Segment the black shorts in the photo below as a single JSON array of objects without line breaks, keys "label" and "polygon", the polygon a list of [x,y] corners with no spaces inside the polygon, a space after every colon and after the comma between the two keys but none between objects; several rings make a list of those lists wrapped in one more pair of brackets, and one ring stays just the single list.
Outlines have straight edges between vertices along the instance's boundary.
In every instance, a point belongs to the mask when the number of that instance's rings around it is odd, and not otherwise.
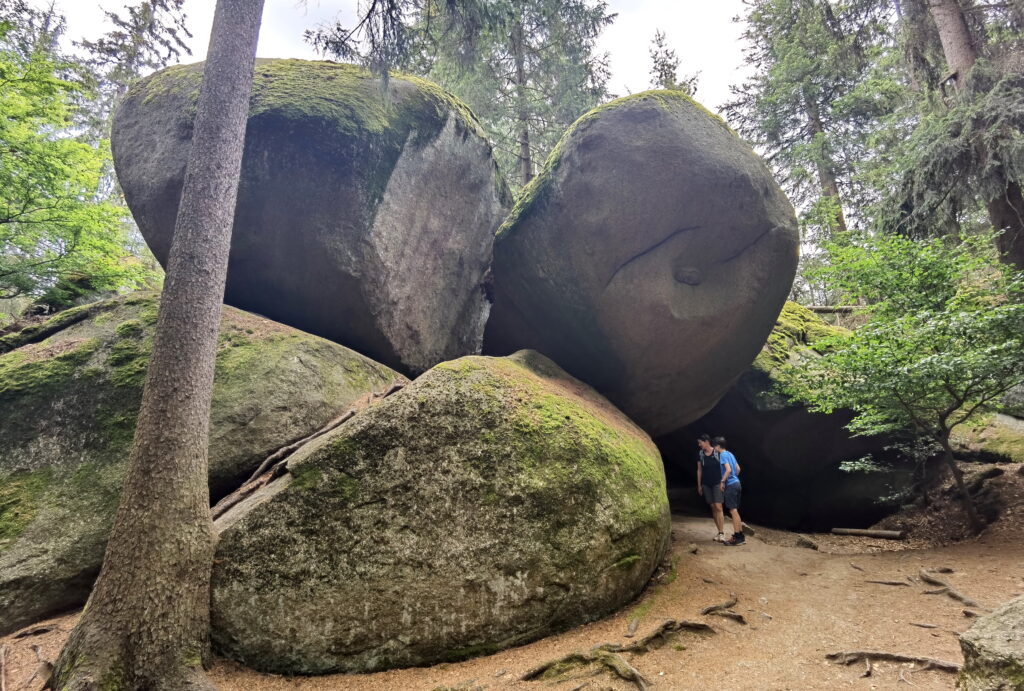
[{"label": "black shorts", "polygon": [[730,485],[727,484],[724,491],[724,505],[726,510],[730,510],[739,509],[741,500],[741,482],[737,482]]}]

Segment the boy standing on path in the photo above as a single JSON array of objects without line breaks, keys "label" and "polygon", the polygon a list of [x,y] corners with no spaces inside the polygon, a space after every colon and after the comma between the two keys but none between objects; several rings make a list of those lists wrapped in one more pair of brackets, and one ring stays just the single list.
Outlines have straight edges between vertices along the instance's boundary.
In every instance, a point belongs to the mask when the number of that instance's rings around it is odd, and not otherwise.
[{"label": "boy standing on path", "polygon": [[711,443],[709,435],[703,433],[698,439],[699,450],[697,468],[697,477],[698,493],[703,496],[711,508],[713,519],[718,531],[715,541],[725,542],[723,509],[724,487],[722,475],[722,465]]},{"label": "boy standing on path", "polygon": [[726,439],[720,436],[714,439],[714,448],[720,460],[722,477],[721,486],[723,490],[724,506],[731,514],[733,529],[733,534],[731,538],[723,542],[730,546],[737,546],[745,543],[745,537],[742,531],[742,523],[739,511],[741,496],[741,484],[739,478],[740,468],[734,455],[726,449]]}]

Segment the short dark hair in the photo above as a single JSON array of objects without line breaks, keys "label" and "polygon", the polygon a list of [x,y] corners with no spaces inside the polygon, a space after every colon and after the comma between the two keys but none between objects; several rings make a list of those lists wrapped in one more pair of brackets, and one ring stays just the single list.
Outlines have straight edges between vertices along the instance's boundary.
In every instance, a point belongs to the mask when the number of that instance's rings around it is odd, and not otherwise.
[{"label": "short dark hair", "polygon": [[699,441],[705,441],[710,443],[711,442],[711,438],[708,434],[704,433],[705,434],[700,434],[697,439]]},{"label": "short dark hair", "polygon": [[714,446],[718,446],[724,449],[728,448],[726,447],[726,440],[723,436],[719,436],[714,438],[713,442],[712,442]]}]

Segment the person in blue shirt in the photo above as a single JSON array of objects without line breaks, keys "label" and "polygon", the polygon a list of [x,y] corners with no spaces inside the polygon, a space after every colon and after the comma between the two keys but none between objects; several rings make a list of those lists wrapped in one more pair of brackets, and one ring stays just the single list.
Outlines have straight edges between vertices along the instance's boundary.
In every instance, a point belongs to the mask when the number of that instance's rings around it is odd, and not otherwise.
[{"label": "person in blue shirt", "polygon": [[724,501],[724,507],[726,511],[730,512],[734,531],[732,537],[724,541],[724,545],[737,546],[745,543],[745,537],[742,531],[742,523],[739,511],[741,496],[741,484],[739,479],[740,467],[734,455],[726,449],[726,441],[724,437],[719,436],[712,440],[721,465],[721,485]]}]

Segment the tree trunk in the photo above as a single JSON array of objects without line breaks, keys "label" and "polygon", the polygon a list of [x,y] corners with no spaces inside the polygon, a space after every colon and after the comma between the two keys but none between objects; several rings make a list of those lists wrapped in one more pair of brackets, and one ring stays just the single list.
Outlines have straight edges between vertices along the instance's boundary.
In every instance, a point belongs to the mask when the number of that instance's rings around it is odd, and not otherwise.
[{"label": "tree trunk", "polygon": [[947,64],[957,90],[962,89],[964,82],[977,60],[978,55],[973,43],[960,5],[958,0],[930,0],[929,8],[939,34]]},{"label": "tree trunk", "polygon": [[[836,213],[832,221],[831,231],[846,232],[847,226],[842,208],[840,192],[833,164],[827,152],[823,150],[821,154],[821,160],[817,162],[819,181],[822,197],[834,199],[836,206]],[[825,131],[818,105],[808,98],[805,101],[810,131],[815,138],[825,139]]]},{"label": "tree trunk", "polygon": [[943,457],[953,476],[956,485],[958,489],[971,531],[975,534],[980,533],[984,527],[976,510],[972,499],[963,480],[963,475],[955,461],[952,449],[949,443],[948,432],[938,440],[943,450]]},{"label": "tree trunk", "polygon": [[516,81],[515,86],[516,93],[519,147],[520,173],[521,185],[526,186],[533,177],[533,171],[530,142],[529,115],[527,100],[524,46],[525,38],[523,32],[522,21],[516,24],[513,34],[512,41],[516,72],[515,77]]},{"label": "tree trunk", "polygon": [[1012,181],[1007,184],[1004,195],[990,200],[987,205],[990,220],[994,228],[1002,232],[997,239],[997,246],[1003,261],[1014,265],[1017,269],[1024,270],[1024,198],[1020,184]]},{"label": "tree trunk", "polygon": [[[960,4],[955,0],[931,0],[930,11],[939,33],[945,58],[954,80],[955,88],[959,91],[964,87],[965,79],[978,59],[978,52],[973,44]],[[1024,195],[1018,182],[1007,180],[1004,194],[987,201],[986,205],[990,221],[995,230],[1003,232],[997,240],[997,247],[1004,262],[1011,264],[1020,269],[1024,269]]]},{"label": "tree trunk", "polygon": [[99,577],[82,617],[60,655],[54,673],[55,688],[73,691],[104,689],[168,690],[212,688],[201,670],[208,653],[209,593],[213,546],[207,474],[209,412],[217,341],[255,55],[263,0],[218,0],[198,105],[191,150],[182,193],[150,363],[124,488]]}]

